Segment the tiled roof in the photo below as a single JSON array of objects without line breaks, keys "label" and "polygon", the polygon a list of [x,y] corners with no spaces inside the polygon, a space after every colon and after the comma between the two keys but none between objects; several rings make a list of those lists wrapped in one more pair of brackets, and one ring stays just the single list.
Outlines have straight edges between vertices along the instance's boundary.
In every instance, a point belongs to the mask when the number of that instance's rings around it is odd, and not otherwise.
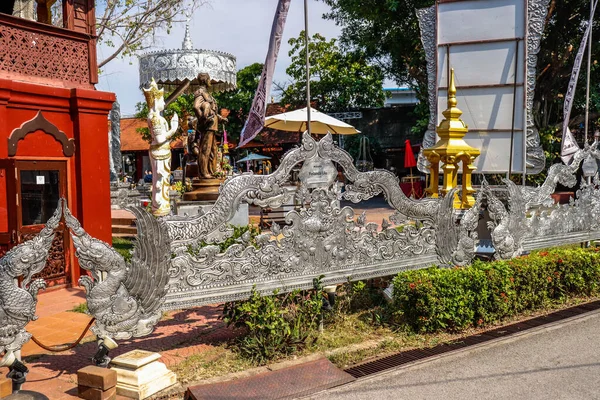
[{"label": "tiled roof", "polygon": [[[135,118],[122,118],[120,122],[121,126],[121,151],[125,152],[130,151],[149,151],[149,143],[142,139],[142,135],[137,130],[141,128],[147,128],[147,123],[145,119]],[[183,148],[183,142],[181,138],[171,141],[171,148]]]}]

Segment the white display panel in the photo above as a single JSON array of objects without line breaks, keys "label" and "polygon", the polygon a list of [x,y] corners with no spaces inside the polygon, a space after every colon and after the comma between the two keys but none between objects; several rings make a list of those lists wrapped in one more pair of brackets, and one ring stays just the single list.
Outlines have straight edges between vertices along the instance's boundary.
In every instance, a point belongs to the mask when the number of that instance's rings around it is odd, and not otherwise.
[{"label": "white display panel", "polygon": [[490,40],[520,37],[525,37],[525,0],[477,0],[470,1],[440,2],[438,6],[438,44],[443,45],[449,43],[453,43],[477,40]]},{"label": "white display panel", "polygon": [[[483,172],[508,171],[510,141],[511,131],[495,131],[486,133],[482,132],[470,132],[465,136],[465,140],[470,146],[481,149],[481,155],[477,157],[476,169],[475,173]],[[523,138],[522,131],[514,132],[513,153],[513,166],[512,171],[522,171],[523,165],[523,145],[522,147]],[[504,149],[504,152],[497,150]]]},{"label": "white display panel", "polygon": [[[470,132],[481,130],[511,130],[511,125],[513,110],[513,97],[515,100],[515,110],[523,109],[523,87],[516,87],[516,99],[513,93],[514,87],[491,87],[467,89],[462,89],[457,84],[457,95],[458,107],[464,114],[460,117],[468,126]],[[441,88],[438,93],[438,98],[439,122],[445,117],[440,113],[447,108],[447,91]],[[514,129],[519,131],[523,130],[524,116],[522,112],[515,112],[515,118]]]},{"label": "white display panel", "polygon": [[462,118],[469,127],[467,142],[481,151],[481,155],[476,160],[477,172],[500,173],[509,171],[511,124],[513,120],[512,173],[523,173],[525,111],[525,88],[526,53],[524,37],[526,28],[526,0],[468,0],[438,3],[437,30],[438,55],[437,64],[437,96],[438,124],[444,118],[442,113],[447,107],[447,91],[449,68],[454,68],[458,105],[463,113]]},{"label": "white display panel", "polygon": [[[524,64],[525,50],[522,41],[518,45],[518,56],[516,61],[515,54],[517,47],[517,41],[508,41],[504,42],[496,42],[483,44],[451,45],[450,59],[451,67],[455,69],[455,82],[457,86],[509,84],[514,84],[515,61],[521,66]],[[447,88],[447,47],[438,48],[438,60],[439,88]],[[523,84],[524,68],[517,68],[517,84]]]}]

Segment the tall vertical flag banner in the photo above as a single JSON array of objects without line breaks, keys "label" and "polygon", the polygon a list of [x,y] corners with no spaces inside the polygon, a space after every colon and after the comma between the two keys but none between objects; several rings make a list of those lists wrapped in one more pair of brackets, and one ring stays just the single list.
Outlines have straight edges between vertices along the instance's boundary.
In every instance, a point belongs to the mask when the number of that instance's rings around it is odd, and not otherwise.
[{"label": "tall vertical flag banner", "polygon": [[279,0],[277,9],[274,18],[268,50],[265,62],[256,93],[246,122],[240,136],[240,141],[238,146],[242,146],[254,138],[262,129],[264,124],[267,100],[271,88],[273,75],[284,28],[291,0]]},{"label": "tall vertical flag banner", "polygon": [[578,78],[585,49],[588,42],[588,37],[592,28],[593,18],[598,0],[595,0],[588,25],[583,35],[579,49],[575,59],[574,65],[566,94],[564,98],[563,115],[563,126],[561,150],[561,158],[564,164],[568,165],[576,152],[580,150],[580,149],[572,133],[568,127],[573,100],[575,93]]}]

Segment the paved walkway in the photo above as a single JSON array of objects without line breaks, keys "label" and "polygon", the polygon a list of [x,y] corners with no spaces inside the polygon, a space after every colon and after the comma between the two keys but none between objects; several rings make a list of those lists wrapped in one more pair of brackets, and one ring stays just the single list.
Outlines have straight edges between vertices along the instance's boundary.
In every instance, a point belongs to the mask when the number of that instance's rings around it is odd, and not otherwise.
[{"label": "paved walkway", "polygon": [[[209,349],[211,344],[224,342],[236,334],[217,319],[221,314],[221,306],[206,306],[197,309],[169,313],[158,325],[155,331],[150,336],[126,342],[119,342],[120,347],[110,353],[112,357],[140,347],[146,350],[161,352],[162,360],[168,366],[179,363],[187,356]],[[76,370],[91,364],[91,358],[96,351],[95,336],[89,331],[84,338],[84,343],[71,350],[60,353],[51,353],[41,348],[31,341],[23,347],[22,355],[30,370],[24,389],[34,390],[46,394],[51,400],[76,399]],[[27,328],[39,341],[48,346],[70,343],[76,340],[91,319],[89,315],[69,311],[85,301],[84,290],[77,288],[44,291],[39,294],[37,313],[39,319],[28,324]],[[387,219],[395,211],[388,206],[384,199],[379,197],[360,204],[360,208],[344,201],[341,206],[354,206],[357,218],[363,211],[367,211],[366,221],[381,224],[383,218]],[[113,217],[129,217],[130,213],[123,210],[112,210]],[[0,368],[0,374],[6,375],[7,369]]]},{"label": "paved walkway", "polygon": [[[169,366],[179,363],[187,356],[210,349],[212,344],[221,343],[235,336],[235,332],[225,327],[218,318],[221,314],[221,306],[207,306],[185,311],[172,312],[165,316],[151,335],[129,341],[120,341],[118,348],[111,352],[111,358],[137,348],[162,353],[162,362]],[[49,354],[31,341],[23,347],[23,357],[30,371],[23,388],[43,393],[52,400],[77,399],[76,380],[76,370],[91,364],[91,358],[97,349],[92,333],[88,333],[87,338],[90,342],[82,344],[66,352]],[[82,332],[90,319],[89,315],[67,311],[86,300],[82,289],[60,289],[55,291],[42,292],[39,296],[38,311],[39,319],[29,324],[27,329],[45,345],[55,345],[73,342]],[[5,375],[9,371],[5,368],[0,368],[0,374]]]},{"label": "paved walkway", "polygon": [[350,384],[315,395],[314,399],[346,400],[389,399],[401,400],[436,399],[456,400],[471,399],[541,400],[554,399],[600,399],[600,311],[591,313],[507,339],[396,370],[370,378],[362,379]]}]

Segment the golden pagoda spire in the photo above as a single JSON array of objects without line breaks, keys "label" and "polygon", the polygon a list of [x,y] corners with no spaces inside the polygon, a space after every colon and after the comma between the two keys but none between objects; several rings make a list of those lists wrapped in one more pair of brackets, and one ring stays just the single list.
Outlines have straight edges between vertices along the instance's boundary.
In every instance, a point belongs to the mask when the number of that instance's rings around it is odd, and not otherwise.
[{"label": "golden pagoda spire", "polygon": [[422,150],[430,165],[431,181],[427,192],[433,197],[438,197],[439,172],[440,162],[442,163],[443,177],[443,184],[441,192],[444,196],[458,184],[459,164],[462,160],[462,194],[461,199],[456,198],[454,202],[455,208],[467,208],[474,204],[473,194],[474,190],[471,185],[471,174],[476,169],[473,165],[475,158],[480,154],[480,150],[469,146],[463,139],[468,130],[467,126],[460,118],[462,111],[457,107],[458,103],[456,96],[457,92],[455,84],[454,72],[452,68],[447,90],[447,109],[442,112],[445,118],[440,123],[436,130],[440,139],[433,147]]}]

